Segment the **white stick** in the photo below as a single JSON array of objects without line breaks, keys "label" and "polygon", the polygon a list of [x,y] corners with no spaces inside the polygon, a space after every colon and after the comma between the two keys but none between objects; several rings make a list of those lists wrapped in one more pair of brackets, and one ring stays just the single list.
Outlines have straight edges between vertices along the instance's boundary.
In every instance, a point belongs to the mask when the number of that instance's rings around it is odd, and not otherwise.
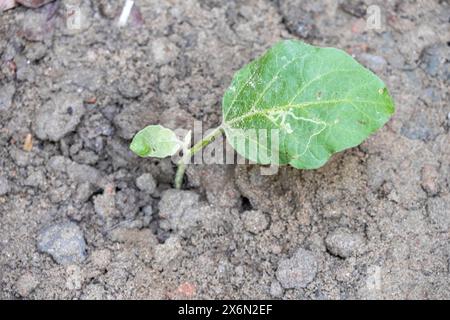
[{"label": "white stick", "polygon": [[134,5],[134,1],[130,0],[126,0],[126,2],[124,6],[118,22],[118,26],[121,27],[125,26],[127,22],[133,6]]}]

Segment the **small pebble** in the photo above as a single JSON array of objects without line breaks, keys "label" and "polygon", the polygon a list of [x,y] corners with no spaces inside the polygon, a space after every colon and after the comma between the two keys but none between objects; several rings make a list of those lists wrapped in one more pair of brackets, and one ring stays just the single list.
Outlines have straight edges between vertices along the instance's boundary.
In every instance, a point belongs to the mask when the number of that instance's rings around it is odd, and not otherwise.
[{"label": "small pebble", "polygon": [[142,91],[139,87],[138,84],[132,81],[128,80],[128,81],[123,80],[119,82],[118,86],[118,90],[123,97],[133,99],[137,98],[142,95]]},{"label": "small pebble", "polygon": [[161,194],[161,199],[159,203],[159,216],[161,217],[160,226],[163,230],[182,230],[187,229],[195,225],[199,220],[199,212],[196,206],[198,207],[199,199],[199,195],[192,191],[172,189],[168,189]]},{"label": "small pebble", "polygon": [[28,297],[36,288],[39,284],[39,281],[35,278],[33,274],[27,272],[27,273],[24,274],[20,276],[15,285],[16,286],[16,290],[19,295],[24,298]]},{"label": "small pebble", "polygon": [[257,234],[261,232],[267,228],[269,223],[268,219],[264,213],[258,210],[253,210],[249,211],[245,211],[242,215],[243,215],[244,223],[246,230],[254,234]]},{"label": "small pebble", "polygon": [[167,64],[171,62],[177,58],[179,50],[175,45],[166,38],[160,38],[153,41],[152,46],[152,50],[153,58],[154,62],[158,65],[162,65]]},{"label": "small pebble", "polygon": [[87,255],[86,251],[87,249],[83,234],[78,225],[72,222],[66,222],[53,225],[43,230],[38,236],[38,250],[48,254],[59,264],[64,265],[80,263],[86,259]]},{"label": "small pebble", "polygon": [[89,199],[94,192],[95,191],[91,183],[87,182],[83,182],[78,184],[75,194],[74,199],[77,203],[84,203],[89,200]]},{"label": "small pebble", "polygon": [[347,258],[353,255],[361,250],[364,245],[364,238],[360,234],[354,233],[349,230],[345,229],[339,229],[329,234],[325,240],[326,249],[334,255],[343,258]]},{"label": "small pebble", "polygon": [[38,138],[44,140],[57,141],[61,139],[76,128],[85,112],[82,99],[78,96],[67,94],[58,94],[50,101],[39,108],[36,117],[34,130]]},{"label": "small pebble", "polygon": [[181,243],[179,238],[175,236],[172,236],[166,240],[164,244],[160,244],[156,245],[154,252],[154,256],[156,265],[163,269],[172,261],[182,253],[182,248]]},{"label": "small pebble", "polygon": [[317,262],[315,257],[311,251],[300,248],[295,253],[291,258],[281,260],[278,265],[276,276],[282,287],[286,289],[293,289],[291,288],[300,289],[305,287],[311,282],[312,282],[316,275],[318,266],[317,267]]},{"label": "small pebble", "polygon": [[152,175],[149,173],[144,173],[136,179],[136,185],[139,189],[140,190],[149,194],[153,194],[155,192],[156,186],[156,182]]},{"label": "small pebble", "polygon": [[45,175],[44,175],[43,171],[34,171],[36,172],[32,172],[23,182],[25,186],[34,187],[40,187],[45,185],[46,179]]},{"label": "small pebble", "polygon": [[283,289],[281,285],[278,281],[274,280],[271,284],[270,289],[270,293],[273,297],[277,298],[281,298],[283,295]]}]

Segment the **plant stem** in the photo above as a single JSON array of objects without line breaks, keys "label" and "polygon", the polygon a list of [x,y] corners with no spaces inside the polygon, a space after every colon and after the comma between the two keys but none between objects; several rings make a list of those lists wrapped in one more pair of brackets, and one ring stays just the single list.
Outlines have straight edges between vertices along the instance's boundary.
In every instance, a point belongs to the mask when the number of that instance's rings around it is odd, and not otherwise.
[{"label": "plant stem", "polygon": [[175,188],[180,189],[182,184],[187,163],[188,163],[192,156],[209,144],[215,140],[218,136],[222,135],[224,131],[221,125],[215,129],[209,134],[189,149],[187,151],[180,160],[177,165],[177,170],[175,178]]}]

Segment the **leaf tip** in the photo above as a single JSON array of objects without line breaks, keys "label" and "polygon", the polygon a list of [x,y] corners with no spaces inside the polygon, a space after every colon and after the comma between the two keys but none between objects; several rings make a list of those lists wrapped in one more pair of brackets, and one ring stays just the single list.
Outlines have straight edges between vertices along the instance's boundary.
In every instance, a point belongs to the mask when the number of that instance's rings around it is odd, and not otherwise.
[{"label": "leaf tip", "polygon": [[138,133],[133,138],[131,143],[129,147],[132,152],[141,157],[145,157],[150,153],[152,152],[150,145],[143,138],[143,136]]}]

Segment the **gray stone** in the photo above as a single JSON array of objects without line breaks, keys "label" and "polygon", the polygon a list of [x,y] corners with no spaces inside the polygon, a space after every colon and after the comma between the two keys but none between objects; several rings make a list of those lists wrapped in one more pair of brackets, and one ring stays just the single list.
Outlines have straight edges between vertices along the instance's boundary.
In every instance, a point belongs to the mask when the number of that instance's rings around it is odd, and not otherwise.
[{"label": "gray stone", "polygon": [[144,214],[146,216],[151,217],[153,214],[153,209],[151,205],[148,205],[142,208],[143,215]]},{"label": "gray stone", "polygon": [[250,210],[252,211],[247,211],[242,214],[243,215],[244,225],[247,231],[256,234],[260,233],[268,227],[269,221],[265,214],[262,212],[258,210]]},{"label": "gray stone", "polygon": [[39,109],[36,118],[34,130],[38,138],[45,140],[58,141],[69,133],[75,130],[85,112],[82,99],[76,95],[66,94],[58,94],[54,98]]},{"label": "gray stone", "polygon": [[103,194],[94,197],[94,208],[96,213],[102,222],[107,223],[105,224],[110,224],[113,218],[118,217],[120,214],[115,205],[115,192],[111,188],[107,187]]},{"label": "gray stone", "polygon": [[23,274],[17,281],[15,285],[16,286],[16,290],[19,295],[24,298],[28,297],[36,288],[39,285],[39,281],[35,278],[33,274],[27,272],[27,273]]},{"label": "gray stone", "polygon": [[164,244],[159,244],[155,246],[154,254],[155,262],[158,267],[162,268],[166,267],[169,263],[178,257],[182,252],[182,248],[181,243],[179,238],[175,236],[172,236],[166,240]]},{"label": "gray stone", "polygon": [[433,45],[424,49],[421,55],[421,66],[430,77],[438,78],[447,83],[450,81],[450,64],[448,58],[450,51],[449,44],[441,43],[439,44]]},{"label": "gray stone", "polygon": [[358,0],[354,1],[347,1],[339,4],[339,8],[343,11],[353,16],[358,18],[362,18],[366,15],[367,11],[366,5],[365,5],[363,1],[359,1]]},{"label": "gray stone", "polygon": [[1,86],[0,87],[0,112],[8,110],[11,107],[13,100],[14,95],[16,91],[15,85],[12,83],[11,83]]},{"label": "gray stone", "polygon": [[81,183],[88,182],[93,184],[97,184],[101,178],[101,174],[98,170],[91,166],[77,163],[63,156],[54,156],[49,160],[48,165],[49,169],[55,172],[62,173],[66,173],[70,179],[76,182]]},{"label": "gray stone", "polygon": [[91,182],[89,183],[95,184],[99,181],[101,177],[101,173],[98,170],[91,166],[87,165],[79,164],[75,162],[72,161],[68,163],[67,170],[68,177],[77,182]]},{"label": "gray stone", "polygon": [[270,288],[270,292],[271,296],[275,297],[276,298],[281,298],[283,295],[283,289],[279,281],[274,280],[271,284]]},{"label": "gray stone", "polygon": [[155,192],[156,186],[156,182],[153,177],[150,173],[144,173],[136,179],[136,185],[139,189],[140,190],[145,192],[149,194],[153,194]]},{"label": "gray stone", "polygon": [[339,229],[334,231],[327,236],[325,240],[326,247],[333,255],[338,256],[342,258],[347,258],[361,251],[364,245],[364,238],[359,234],[353,233],[349,230],[345,229]]},{"label": "gray stone", "polygon": [[35,187],[39,187],[45,185],[45,176],[43,172],[41,171],[34,171],[25,179],[24,184],[26,186]]},{"label": "gray stone", "polygon": [[296,251],[296,253],[290,258],[281,260],[278,265],[276,276],[283,288],[288,289],[300,289],[305,287],[315,278],[317,271],[317,262],[315,257],[312,252],[301,248]]},{"label": "gray stone", "polygon": [[118,90],[123,97],[133,99],[137,98],[142,95],[142,90],[141,90],[136,82],[129,80],[121,80],[118,85]]},{"label": "gray stone", "polygon": [[87,182],[83,182],[78,184],[75,194],[74,199],[77,203],[84,203],[89,200],[94,191],[94,189],[91,183]]},{"label": "gray stone", "polygon": [[194,206],[198,204],[199,200],[199,196],[196,192],[182,190],[171,189],[164,191],[161,195],[161,199],[159,203],[159,216],[163,219],[160,223],[160,227],[165,230],[180,230],[187,229],[195,225],[200,219],[197,215],[198,212],[192,208]]},{"label": "gray stone", "polygon": [[160,38],[152,41],[152,50],[153,58],[154,62],[158,65],[162,65],[167,64],[175,60],[179,53],[179,49],[171,41],[166,38]]},{"label": "gray stone", "polygon": [[0,175],[0,196],[1,196],[5,195],[9,193],[11,189],[8,179],[4,176]]},{"label": "gray stone", "polygon": [[317,11],[309,2],[285,1],[279,1],[279,9],[284,21],[284,24],[289,31],[295,35],[301,38],[306,39],[311,39],[320,36],[319,29],[315,23]]},{"label": "gray stone", "polygon": [[49,254],[58,264],[65,265],[79,263],[83,262],[87,256],[86,250],[87,250],[83,234],[78,225],[72,222],[66,222],[53,225],[41,231],[38,237],[38,251]]}]

